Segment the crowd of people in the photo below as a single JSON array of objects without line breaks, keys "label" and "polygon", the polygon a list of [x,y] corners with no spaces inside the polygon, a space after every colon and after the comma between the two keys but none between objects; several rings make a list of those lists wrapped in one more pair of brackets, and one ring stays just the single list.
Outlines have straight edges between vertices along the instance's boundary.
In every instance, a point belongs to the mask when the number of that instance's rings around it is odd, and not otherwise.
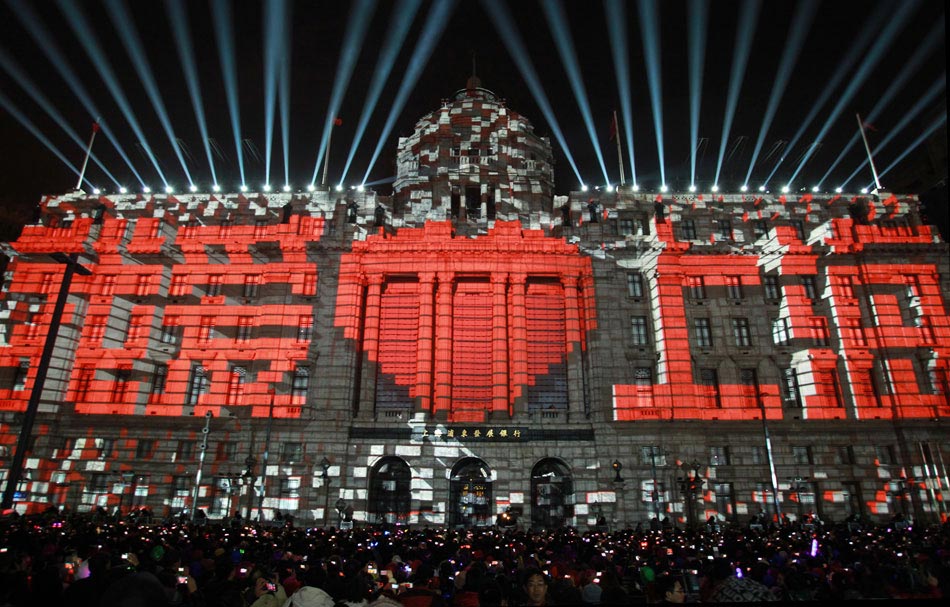
[{"label": "crowd of people", "polygon": [[136,519],[50,513],[29,517],[8,517],[0,522],[0,607],[48,605],[166,607],[322,607],[368,605],[391,607],[487,607],[497,605],[626,605],[691,602],[941,599],[950,589],[950,523],[932,526],[855,524],[717,525],[691,529],[672,527],[585,531],[571,527],[534,531],[509,527],[458,529],[377,525],[347,529],[295,527],[291,518],[277,525]]}]

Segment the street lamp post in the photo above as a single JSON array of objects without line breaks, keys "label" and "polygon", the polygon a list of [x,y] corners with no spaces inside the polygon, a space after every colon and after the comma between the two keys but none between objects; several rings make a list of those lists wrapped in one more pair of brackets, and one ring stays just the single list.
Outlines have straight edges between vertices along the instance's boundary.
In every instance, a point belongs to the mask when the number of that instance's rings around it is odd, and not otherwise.
[{"label": "street lamp post", "polygon": [[210,429],[210,422],[212,417],[212,413],[210,410],[205,413],[205,424],[202,429],[203,438],[199,448],[199,458],[192,498],[190,513],[191,520],[194,520],[197,509],[197,504],[199,495],[199,491]]},{"label": "street lamp post", "polygon": [[254,469],[257,462],[256,458],[251,453],[245,460],[246,469],[243,474],[245,481],[248,486],[248,498],[246,508],[245,520],[250,520],[250,517],[252,509],[253,491],[255,476]]},{"label": "street lamp post", "polygon": [[261,479],[262,483],[261,491],[258,502],[258,522],[263,521],[263,507],[265,495],[269,449],[273,418],[275,395],[275,391],[272,387],[269,391],[270,395],[270,400],[268,422],[266,427],[264,451],[263,453]]},{"label": "street lamp post", "polygon": [[66,266],[52,314],[42,353],[37,366],[29,400],[24,415],[15,453],[8,472],[6,485],[0,505],[0,511],[12,508],[16,491],[22,476],[26,450],[32,436],[32,431],[56,342],[72,279],[74,274],[89,275],[92,272],[78,262],[78,254],[74,253],[67,255],[60,253],[53,253],[49,257]]},{"label": "street lamp post", "polygon": [[325,490],[324,511],[324,527],[328,527],[328,518],[329,496],[330,481],[328,472],[331,463],[325,455],[321,460],[322,474],[322,478]]},{"label": "street lamp post", "polygon": [[691,527],[696,526],[695,515],[695,496],[701,492],[705,482],[700,475],[701,464],[696,460],[690,464],[683,464],[684,474],[679,479],[686,503],[687,524]]},{"label": "street lamp post", "polygon": [[806,479],[802,477],[795,477],[790,479],[790,484],[792,489],[795,493],[797,504],[799,523],[803,522],[804,515],[803,506],[801,495],[804,490],[807,489]]}]

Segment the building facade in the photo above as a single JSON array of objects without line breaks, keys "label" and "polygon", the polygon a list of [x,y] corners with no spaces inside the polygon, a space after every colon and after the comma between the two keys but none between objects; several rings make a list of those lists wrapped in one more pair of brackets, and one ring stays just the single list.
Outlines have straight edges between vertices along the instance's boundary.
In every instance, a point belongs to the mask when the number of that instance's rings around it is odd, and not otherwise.
[{"label": "building facade", "polygon": [[[947,516],[950,397],[950,272],[947,244],[919,218],[917,197],[907,195],[662,194],[614,190],[554,195],[551,144],[492,93],[471,83],[417,123],[414,134],[400,140],[393,198],[362,192],[105,195],[68,194],[43,198],[40,221],[7,246],[0,312],[0,461],[5,485],[20,441],[26,453],[15,506],[24,512],[61,504],[80,510],[147,505],[160,514],[198,507],[216,518],[236,512],[270,519],[279,510],[318,524],[367,523],[487,525],[509,508],[526,525],[633,525],[659,515],[684,525],[714,517],[742,523],[756,513],[887,519],[897,514],[928,522]],[[37,412],[30,440],[18,441],[32,398]],[[70,257],[85,270],[64,281]],[[49,340],[49,365],[41,364]]]}]

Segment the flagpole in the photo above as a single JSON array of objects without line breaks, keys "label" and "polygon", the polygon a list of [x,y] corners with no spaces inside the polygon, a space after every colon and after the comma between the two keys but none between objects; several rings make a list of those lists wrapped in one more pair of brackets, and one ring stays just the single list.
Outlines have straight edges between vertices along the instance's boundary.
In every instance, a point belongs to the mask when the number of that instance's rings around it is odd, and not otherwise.
[{"label": "flagpole", "polygon": [[882,189],[873,159],[871,153],[864,129],[864,125],[859,113],[856,116],[859,126],[860,133],[866,150],[874,179],[877,192]]},{"label": "flagpole", "polygon": [[80,191],[82,182],[84,178],[84,174],[87,167],[88,161],[91,154],[91,150],[96,134],[99,129],[99,124],[95,121],[92,126],[92,133],[87,148],[85,156],[75,189]]},{"label": "flagpole", "polygon": [[617,115],[616,110],[613,111],[614,129],[614,133],[616,138],[618,151],[618,161],[620,177],[620,184],[621,186],[625,185],[625,179],[623,167],[623,160],[621,142],[617,119]]},{"label": "flagpole", "polygon": [[333,127],[332,125],[328,134],[326,155],[322,178],[322,185],[325,186],[327,185],[327,179],[328,167],[330,155],[330,145],[332,137]]}]

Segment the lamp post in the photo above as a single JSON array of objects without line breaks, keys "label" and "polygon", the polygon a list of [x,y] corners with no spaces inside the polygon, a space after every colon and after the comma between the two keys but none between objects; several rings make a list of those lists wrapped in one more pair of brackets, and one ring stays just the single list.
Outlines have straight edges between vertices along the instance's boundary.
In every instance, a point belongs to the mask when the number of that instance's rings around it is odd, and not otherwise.
[{"label": "lamp post", "polygon": [[88,276],[92,272],[78,262],[78,254],[53,253],[49,256],[54,260],[66,266],[52,314],[42,353],[36,368],[36,372],[16,447],[16,451],[10,465],[6,485],[0,505],[0,510],[5,510],[13,507],[14,497],[21,479],[27,447],[32,436],[32,431],[56,342],[73,275],[78,274]]},{"label": "lamp post", "polygon": [[210,431],[210,422],[212,417],[212,413],[210,410],[205,413],[205,424],[201,431],[203,436],[201,444],[199,446],[199,458],[192,498],[190,513],[190,518],[193,522],[197,509],[197,505],[201,480],[206,452],[208,439]]},{"label": "lamp post", "polygon": [[245,520],[250,520],[251,510],[252,510],[253,490],[255,475],[254,471],[257,461],[253,454],[249,454],[245,461],[246,468],[242,476],[243,476],[248,487],[248,498],[246,508]]},{"label": "lamp post", "polygon": [[266,428],[264,449],[262,463],[262,471],[261,475],[262,485],[258,503],[258,522],[263,521],[263,506],[265,495],[267,468],[270,440],[273,421],[273,416],[275,396],[275,390],[270,387],[270,402],[268,420]]},{"label": "lamp post", "polygon": [[695,460],[690,464],[683,464],[684,475],[678,479],[680,483],[686,502],[687,523],[690,527],[694,527],[696,523],[695,518],[695,498],[697,494],[701,492],[705,482],[700,475],[701,464]]},{"label": "lamp post", "polygon": [[121,472],[117,474],[119,479],[118,485],[120,489],[119,494],[118,513],[120,519],[122,516],[122,510],[126,487],[131,486],[135,473],[130,471],[131,472]]},{"label": "lamp post", "polygon": [[328,472],[331,463],[325,455],[321,460],[322,474],[322,478],[325,490],[324,511],[324,527],[327,527],[328,523],[329,492],[330,486],[330,481]]},{"label": "lamp post", "polygon": [[657,520],[659,520],[659,496],[656,465],[656,456],[659,448],[656,446],[651,446],[651,462],[652,484],[652,492],[651,490],[654,514]]},{"label": "lamp post", "polygon": [[795,492],[796,500],[798,504],[798,513],[799,523],[803,522],[803,506],[801,496],[802,492],[807,488],[806,478],[802,477],[789,478],[791,489]]}]

